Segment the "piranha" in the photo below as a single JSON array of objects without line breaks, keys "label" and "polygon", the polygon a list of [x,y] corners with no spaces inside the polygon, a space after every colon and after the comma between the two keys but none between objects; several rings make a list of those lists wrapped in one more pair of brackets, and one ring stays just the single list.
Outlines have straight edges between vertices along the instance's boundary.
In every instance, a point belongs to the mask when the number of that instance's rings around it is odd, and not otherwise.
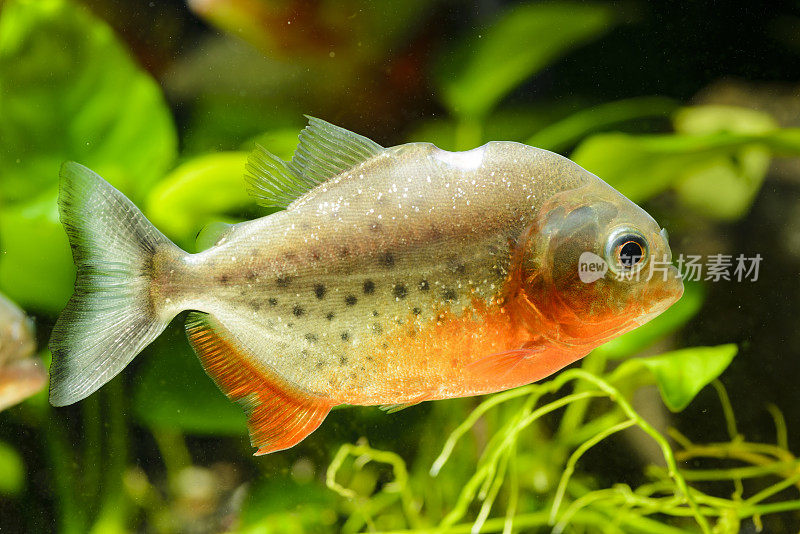
[{"label": "piranha", "polygon": [[[292,447],[316,429],[336,404],[400,406],[431,400],[485,394],[523,385],[547,376],[589,353],[593,348],[652,319],[682,296],[683,284],[671,260],[666,232],[644,211],[593,174],[560,155],[514,142],[491,142],[467,152],[448,152],[428,143],[411,143],[390,148],[311,116],[289,163],[258,146],[248,159],[244,181],[261,205],[286,209],[258,219],[208,231],[199,238],[214,245],[196,254],[185,253],[157,230],[129,200],[91,170],[70,161],[61,170],[59,208],[78,270],[74,293],[52,333],[51,403],[59,407],[84,399],[116,375],[182,311],[191,310],[186,323],[188,338],[206,371],[225,394],[244,408],[257,456]],[[607,266],[593,281],[581,280],[586,254]],[[647,273],[660,263],[656,276]]]},{"label": "piranha", "polygon": [[32,322],[19,307],[2,295],[0,295],[0,411],[16,404],[42,390],[47,382],[47,373],[45,368],[38,359],[31,357],[35,351],[36,347]]}]

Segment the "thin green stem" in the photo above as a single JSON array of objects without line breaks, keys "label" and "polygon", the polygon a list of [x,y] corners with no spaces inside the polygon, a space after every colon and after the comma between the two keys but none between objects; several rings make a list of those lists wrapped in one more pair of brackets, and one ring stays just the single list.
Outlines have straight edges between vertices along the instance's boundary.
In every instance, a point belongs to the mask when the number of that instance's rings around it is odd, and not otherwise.
[{"label": "thin green stem", "polygon": [[531,385],[518,388],[494,395],[484,401],[470,413],[468,417],[450,434],[443,447],[441,452],[432,465],[430,472],[431,476],[437,476],[441,469],[447,461],[452,453],[456,445],[463,435],[465,435],[486,412],[495,406],[509,400],[530,394],[534,391],[536,385]]},{"label": "thin green stem", "polygon": [[773,419],[776,429],[776,443],[779,448],[788,450],[787,428],[785,418],[781,410],[775,404],[769,404],[767,408]]},{"label": "thin green stem", "polygon": [[513,445],[510,458],[510,485],[508,501],[503,530],[503,534],[512,534],[514,525],[515,516],[519,499],[519,484],[517,468],[516,445]]},{"label": "thin green stem", "polygon": [[728,434],[731,440],[737,439],[738,435],[738,431],[736,422],[730,399],[724,386],[719,379],[715,379],[711,384],[717,392],[723,411]]},{"label": "thin green stem", "polygon": [[566,486],[575,469],[577,462],[583,454],[595,445],[611,435],[635,425],[635,420],[629,419],[606,429],[580,445],[573,453],[570,457],[566,465],[559,482],[551,508],[550,517],[550,525],[555,523],[556,517],[566,490]]},{"label": "thin green stem", "polygon": [[[566,408],[563,416],[560,422],[557,434],[558,442],[570,441],[575,432],[582,424],[589,406],[590,400],[584,400],[570,405]],[[601,352],[592,352],[584,358],[581,367],[585,371],[598,376],[602,374],[607,362],[606,358]],[[584,391],[591,386],[585,382],[579,382],[575,384],[574,392],[579,392]]]},{"label": "thin green stem", "polygon": [[[465,486],[452,510],[442,521],[441,527],[446,529],[453,525],[465,515],[470,503],[474,500],[478,489],[500,457],[515,441],[519,433],[539,418],[568,404],[577,400],[605,395],[597,391],[587,391],[566,396],[540,407],[518,423],[514,427],[504,434],[504,438],[500,445],[494,448],[486,460],[482,462],[478,469]],[[554,380],[547,384],[551,390],[559,389],[566,379]]]},{"label": "thin green stem", "polygon": [[59,531],[65,534],[83,534],[86,530],[84,508],[79,504],[74,485],[75,476],[73,452],[69,446],[66,432],[61,423],[57,414],[48,405],[45,409],[45,419],[44,430],[48,459],[51,464],[51,471],[57,497],[59,518]]},{"label": "thin green stem", "polygon": [[108,383],[103,392],[103,396],[106,400],[108,428],[106,441],[104,496],[98,516],[91,531],[96,534],[123,532],[127,529],[127,522],[131,507],[125,492],[123,479],[128,459],[128,442],[127,427],[124,410],[124,390],[121,379],[117,378]]},{"label": "thin green stem", "polygon": [[755,494],[743,502],[744,505],[754,505],[778,493],[800,481],[800,472],[793,476],[783,480]]},{"label": "thin green stem", "polygon": [[678,470],[674,453],[666,439],[634,410],[628,401],[612,386],[602,379],[580,369],[572,369],[561,374],[582,378],[594,383],[622,408],[623,412],[653,439],[659,446],[669,470],[670,477],[673,479],[689,505],[698,524],[704,533],[710,534],[711,530],[707,520],[701,513],[689,490],[687,483]]},{"label": "thin green stem", "polygon": [[82,490],[88,504],[91,508],[92,513],[96,512],[96,508],[101,488],[102,446],[103,438],[100,405],[100,395],[93,395],[82,401],[81,406],[83,418],[83,437],[84,449],[82,475]]}]

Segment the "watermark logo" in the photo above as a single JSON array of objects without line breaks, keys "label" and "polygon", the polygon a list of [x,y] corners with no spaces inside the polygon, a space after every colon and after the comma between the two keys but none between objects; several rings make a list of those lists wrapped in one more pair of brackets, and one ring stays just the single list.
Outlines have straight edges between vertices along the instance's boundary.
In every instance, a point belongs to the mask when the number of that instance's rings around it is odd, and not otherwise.
[{"label": "watermark logo", "polygon": [[608,270],[608,266],[604,259],[591,252],[587,251],[582,253],[579,259],[579,278],[584,283],[591,283],[603,278]]},{"label": "watermark logo", "polygon": [[[674,264],[678,271],[680,278],[687,281],[706,281],[717,282],[721,281],[754,282],[758,280],[761,262],[763,258],[760,254],[750,257],[740,254],[736,256],[723,254],[715,254],[706,256],[681,254],[676,260]],[[614,277],[618,280],[643,280],[648,281],[660,275],[663,280],[667,280],[670,267],[673,263],[665,256],[660,261],[652,257],[646,268],[638,269],[628,272],[614,273]],[[604,259],[593,253],[588,251],[582,253],[579,259],[579,278],[584,283],[591,283],[605,277],[608,271],[608,266]]]}]

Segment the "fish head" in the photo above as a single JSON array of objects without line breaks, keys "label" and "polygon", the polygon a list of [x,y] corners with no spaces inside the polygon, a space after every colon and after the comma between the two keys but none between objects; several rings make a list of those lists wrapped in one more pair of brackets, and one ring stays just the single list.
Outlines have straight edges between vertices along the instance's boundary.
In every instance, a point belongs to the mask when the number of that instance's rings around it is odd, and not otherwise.
[{"label": "fish head", "polygon": [[526,321],[533,333],[567,345],[593,347],[645,323],[665,310],[680,298],[683,292],[683,284],[678,271],[671,263],[672,257],[666,233],[649,214],[601,180],[595,177],[588,184],[557,194],[542,206],[534,223],[526,229],[518,247],[519,278]]}]

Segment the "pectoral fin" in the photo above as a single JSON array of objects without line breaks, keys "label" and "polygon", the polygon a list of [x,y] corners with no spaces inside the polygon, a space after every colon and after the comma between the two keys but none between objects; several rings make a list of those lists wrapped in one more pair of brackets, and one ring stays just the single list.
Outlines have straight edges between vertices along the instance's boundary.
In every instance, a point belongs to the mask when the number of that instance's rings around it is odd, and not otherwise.
[{"label": "pectoral fin", "polygon": [[392,414],[413,406],[430,399],[431,395],[429,393],[425,393],[407,402],[403,403],[381,405],[379,408],[388,414]]},{"label": "pectoral fin", "polygon": [[292,447],[318,428],[333,406],[329,400],[304,392],[285,383],[258,364],[249,353],[224,326],[207,314],[193,313],[188,318],[186,328],[188,337],[206,371],[225,394],[242,406],[247,416],[252,446],[259,448],[254,455],[262,455]]},{"label": "pectoral fin", "polygon": [[467,371],[478,376],[488,376],[503,377],[511,372],[523,361],[530,358],[543,351],[545,347],[533,345],[522,348],[507,351],[490,355],[471,363],[466,366]]}]

